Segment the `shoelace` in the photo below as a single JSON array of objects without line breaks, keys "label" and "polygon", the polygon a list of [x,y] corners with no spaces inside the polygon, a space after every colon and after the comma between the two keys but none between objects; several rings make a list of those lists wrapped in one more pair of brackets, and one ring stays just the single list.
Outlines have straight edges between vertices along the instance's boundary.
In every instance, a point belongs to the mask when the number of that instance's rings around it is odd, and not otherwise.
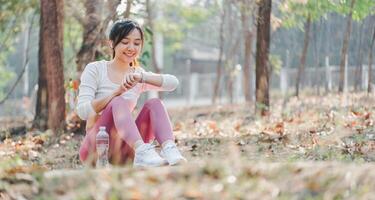
[{"label": "shoelace", "polygon": [[177,149],[177,146],[175,145],[169,145],[163,148],[165,149],[162,150],[176,149]]},{"label": "shoelace", "polygon": [[150,144],[146,144],[146,146],[144,150],[139,153],[146,153],[146,152],[151,150],[155,148],[157,146]]}]

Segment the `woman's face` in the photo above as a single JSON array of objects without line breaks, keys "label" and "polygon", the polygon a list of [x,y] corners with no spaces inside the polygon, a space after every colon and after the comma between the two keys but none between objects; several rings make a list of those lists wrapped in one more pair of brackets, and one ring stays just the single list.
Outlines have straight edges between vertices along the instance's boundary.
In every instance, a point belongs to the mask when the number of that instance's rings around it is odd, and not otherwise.
[{"label": "woman's face", "polygon": [[135,60],[139,55],[141,53],[142,43],[141,35],[138,29],[135,28],[124,38],[116,45],[114,49],[115,53],[115,59],[118,59],[122,61],[122,62],[129,63]]}]

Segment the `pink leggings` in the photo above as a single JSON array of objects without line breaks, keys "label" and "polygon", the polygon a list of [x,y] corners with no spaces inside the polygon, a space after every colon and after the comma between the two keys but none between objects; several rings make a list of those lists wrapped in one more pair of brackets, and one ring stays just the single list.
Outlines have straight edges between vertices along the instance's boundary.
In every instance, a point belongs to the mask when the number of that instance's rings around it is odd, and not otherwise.
[{"label": "pink leggings", "polygon": [[111,164],[124,164],[128,159],[132,159],[134,156],[134,151],[131,147],[136,141],[141,139],[147,143],[152,141],[155,137],[159,144],[161,144],[167,140],[174,140],[171,123],[167,112],[161,100],[156,98],[154,99],[147,100],[135,121],[133,120],[131,112],[129,108],[130,101],[119,96],[112,99],[110,103],[105,108],[93,127],[88,130],[81,146],[79,153],[81,162],[92,164],[95,162],[96,153],[95,138],[100,126],[105,126],[110,137],[109,150],[109,156]]}]

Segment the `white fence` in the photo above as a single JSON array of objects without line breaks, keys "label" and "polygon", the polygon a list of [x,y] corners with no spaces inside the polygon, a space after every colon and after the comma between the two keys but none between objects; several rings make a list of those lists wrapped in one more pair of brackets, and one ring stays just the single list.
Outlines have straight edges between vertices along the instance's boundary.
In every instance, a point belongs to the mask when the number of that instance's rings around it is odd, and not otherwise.
[{"label": "white fence", "polygon": [[[216,78],[216,74],[212,73],[213,74],[198,74],[182,75],[178,76],[180,83],[180,87],[174,92],[165,94],[165,102],[169,105],[174,106],[188,105],[195,105],[210,104]],[[325,67],[306,67],[302,76],[300,83],[300,90],[308,88],[318,88],[322,90],[337,91],[339,83],[339,66],[327,66]],[[282,92],[285,95],[295,91],[296,80],[298,71],[297,68],[283,68],[278,72],[271,73],[270,82],[270,90],[273,91],[277,90]],[[244,102],[244,96],[242,78],[243,80],[242,73],[238,73],[233,78],[233,103]],[[353,90],[357,81],[356,73],[360,71],[354,66],[352,67],[346,67],[346,78],[344,83],[346,90]],[[224,75],[220,85],[220,91],[221,97],[219,102],[224,103],[230,102],[227,85],[229,79],[229,75]],[[367,90],[368,76],[368,66],[364,64],[362,72],[359,76],[361,81],[358,85],[358,90]],[[253,78],[252,90],[255,91],[255,79]],[[375,79],[375,73],[373,70],[373,76]]]}]

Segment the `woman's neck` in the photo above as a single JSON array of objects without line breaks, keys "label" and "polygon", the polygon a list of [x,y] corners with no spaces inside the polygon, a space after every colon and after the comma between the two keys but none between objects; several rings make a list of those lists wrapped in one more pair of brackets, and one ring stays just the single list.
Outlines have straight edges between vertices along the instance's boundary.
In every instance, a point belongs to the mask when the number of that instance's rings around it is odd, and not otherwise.
[{"label": "woman's neck", "polygon": [[109,63],[109,64],[111,67],[113,69],[120,72],[124,72],[128,71],[131,67],[130,68],[130,63],[123,62],[117,59],[112,59]]}]

